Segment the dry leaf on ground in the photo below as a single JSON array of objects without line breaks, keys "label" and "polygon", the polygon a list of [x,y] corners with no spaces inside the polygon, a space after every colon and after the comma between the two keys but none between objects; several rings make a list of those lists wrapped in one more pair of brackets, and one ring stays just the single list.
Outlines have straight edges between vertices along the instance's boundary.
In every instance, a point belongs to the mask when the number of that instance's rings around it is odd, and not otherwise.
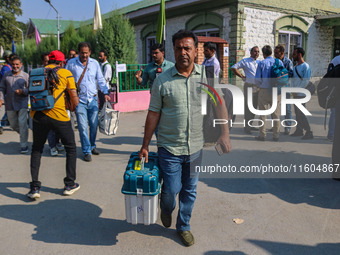
[{"label": "dry leaf on ground", "polygon": [[234,217],[233,222],[235,222],[237,224],[241,224],[245,221],[243,219],[235,218]]}]

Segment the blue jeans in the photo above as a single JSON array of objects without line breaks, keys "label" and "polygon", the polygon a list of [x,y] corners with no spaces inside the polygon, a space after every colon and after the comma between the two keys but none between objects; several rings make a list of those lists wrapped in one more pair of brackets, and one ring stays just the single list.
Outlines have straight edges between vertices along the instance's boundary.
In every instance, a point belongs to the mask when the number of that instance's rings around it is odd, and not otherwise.
[{"label": "blue jeans", "polygon": [[335,108],[331,108],[331,112],[329,120],[328,133],[327,138],[332,139],[334,138],[335,124]]},{"label": "blue jeans", "polygon": [[[82,149],[84,155],[91,154],[92,149],[96,147],[95,141],[96,139],[98,124],[98,114],[99,110],[98,105],[98,100],[96,96],[92,101],[86,103],[80,102],[76,109],[76,115],[78,124],[78,128]],[[88,135],[88,124],[89,126],[89,138]]]},{"label": "blue jeans", "polygon": [[[286,107],[286,112],[285,119],[292,119],[292,115],[291,104],[287,104]],[[286,120],[285,125],[290,126],[288,127],[285,128],[285,131],[290,131],[291,127],[289,127],[292,125],[292,121],[287,121]],[[290,93],[286,93],[286,98],[289,99],[291,98],[291,94]]]},{"label": "blue jeans", "polygon": [[172,154],[165,149],[161,147],[158,150],[159,164],[163,180],[163,184],[162,186],[160,207],[163,213],[170,216],[176,205],[176,197],[179,192],[179,209],[176,226],[177,231],[185,231],[190,230],[190,225],[189,223],[195,200],[196,200],[196,190],[198,179],[198,173],[195,172],[195,166],[201,164],[202,150],[191,155],[176,156]]}]

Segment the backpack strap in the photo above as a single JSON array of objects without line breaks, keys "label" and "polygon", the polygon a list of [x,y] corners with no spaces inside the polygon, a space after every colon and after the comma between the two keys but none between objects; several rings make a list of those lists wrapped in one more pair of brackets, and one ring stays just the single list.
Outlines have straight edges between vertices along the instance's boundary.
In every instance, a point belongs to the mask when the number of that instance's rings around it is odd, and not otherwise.
[{"label": "backpack strap", "polygon": [[77,83],[76,84],[76,85],[77,91],[83,78],[87,69],[88,64],[89,60],[90,59],[88,59],[85,67]]},{"label": "backpack strap", "polygon": [[300,75],[297,70],[297,67],[296,66],[294,67],[297,74],[300,79],[303,80],[303,79]]},{"label": "backpack strap", "polygon": [[12,69],[12,68],[9,64],[7,64],[3,66],[7,66],[11,71]]},{"label": "backpack strap", "polygon": [[108,63],[109,64],[108,62],[106,63],[102,66],[102,71],[104,75],[105,67]]},{"label": "backpack strap", "polygon": [[57,98],[55,98],[54,102],[56,103],[59,98],[60,98],[65,91],[67,89],[64,90],[59,94]]}]

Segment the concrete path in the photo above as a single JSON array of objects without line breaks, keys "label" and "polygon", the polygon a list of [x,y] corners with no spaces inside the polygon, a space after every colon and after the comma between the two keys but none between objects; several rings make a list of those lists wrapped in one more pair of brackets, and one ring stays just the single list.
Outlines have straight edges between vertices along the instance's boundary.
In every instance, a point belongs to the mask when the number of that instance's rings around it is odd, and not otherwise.
[{"label": "concrete path", "polygon": [[[142,140],[146,112],[121,113],[118,134],[112,138],[98,133],[97,147],[103,154],[93,157],[93,162],[87,163],[82,160],[78,132],[76,136],[78,149],[77,176],[81,189],[71,197],[62,197],[63,179],[65,172],[65,155],[51,158],[46,144],[39,177],[42,182],[41,199],[32,202],[24,196],[28,191],[30,155],[19,155],[18,135],[7,127],[0,139],[0,255],[41,254],[173,254],[230,254],[234,255],[271,254],[340,254],[340,183],[328,178],[315,178],[315,174],[305,175],[303,179],[284,174],[277,178],[264,174],[253,176],[256,178],[234,178],[239,176],[229,173],[215,174],[203,173],[198,184],[198,194],[191,221],[192,231],[195,237],[196,244],[188,248],[183,246],[176,234],[174,223],[170,229],[165,229],[158,218],[157,224],[149,226],[128,224],[125,219],[124,197],[121,193],[124,172],[130,153],[139,150]],[[280,142],[272,142],[270,133],[266,142],[255,141],[254,135],[245,135],[240,127],[233,128],[231,136],[233,149],[232,153],[218,157],[213,147],[205,147],[202,164],[233,166],[239,170],[241,166],[266,165],[283,166],[311,164],[330,164],[331,143],[326,140],[326,133],[323,128],[324,112],[317,106],[315,96],[308,106],[313,115],[309,118],[316,139],[306,141],[296,138],[280,135]],[[245,220],[241,225],[233,222],[236,217]],[[149,150],[156,151],[155,140]],[[173,215],[173,223],[177,214],[177,209]],[[33,136],[30,132],[30,143]],[[328,173],[322,177],[330,177]]]}]

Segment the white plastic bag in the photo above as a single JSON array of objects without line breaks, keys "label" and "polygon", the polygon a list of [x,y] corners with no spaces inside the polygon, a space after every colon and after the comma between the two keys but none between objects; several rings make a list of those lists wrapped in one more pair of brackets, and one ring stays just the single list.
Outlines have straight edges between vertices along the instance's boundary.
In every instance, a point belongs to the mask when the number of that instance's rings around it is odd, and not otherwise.
[{"label": "white plastic bag", "polygon": [[110,102],[105,102],[101,111],[99,119],[99,131],[104,134],[109,136],[111,135],[115,135],[118,128],[119,120],[119,111],[114,110],[111,105]]}]

